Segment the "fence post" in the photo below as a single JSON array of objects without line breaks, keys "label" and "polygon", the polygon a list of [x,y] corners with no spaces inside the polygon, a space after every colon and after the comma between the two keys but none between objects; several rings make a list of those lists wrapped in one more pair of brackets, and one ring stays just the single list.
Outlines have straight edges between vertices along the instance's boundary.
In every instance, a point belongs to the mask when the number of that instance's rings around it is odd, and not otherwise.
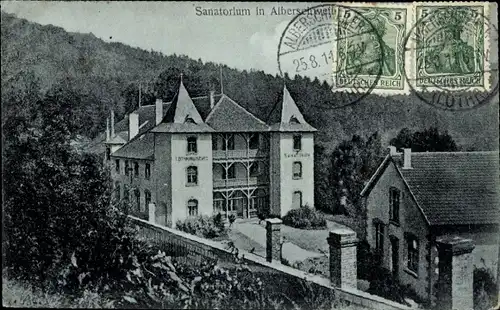
[{"label": "fence post", "polygon": [[149,222],[154,224],[155,222],[155,204],[153,203],[149,203],[148,208],[149,216],[148,218]]},{"label": "fence post", "polygon": [[275,218],[271,219],[266,219],[266,259],[269,263],[275,260],[281,263],[281,246],[280,242],[281,236],[280,230],[282,222],[280,219]]},{"label": "fence post", "polygon": [[472,240],[454,236],[447,236],[437,240],[437,244],[439,260],[438,268],[439,272],[438,281],[438,295],[436,299],[440,309],[447,310],[468,310],[473,309],[473,259],[472,252],[475,247]]},{"label": "fence post", "polygon": [[327,239],[330,251],[330,278],[332,285],[343,288],[348,287],[357,288],[357,246],[358,240],[354,231],[349,229],[341,229],[331,230]]}]

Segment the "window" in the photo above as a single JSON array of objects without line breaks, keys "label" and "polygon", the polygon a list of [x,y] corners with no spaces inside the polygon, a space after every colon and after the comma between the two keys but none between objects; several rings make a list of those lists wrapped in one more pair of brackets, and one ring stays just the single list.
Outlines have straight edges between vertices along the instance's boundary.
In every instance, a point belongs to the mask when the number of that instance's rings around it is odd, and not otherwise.
[{"label": "window", "polygon": [[293,149],[296,151],[300,151],[301,149],[301,136],[299,135],[295,135],[293,138]]},{"label": "window", "polygon": [[[227,179],[234,179],[235,177],[235,166],[234,164],[230,166],[227,171]],[[225,177],[226,179],[226,177],[223,172],[224,179]]]},{"label": "window", "polygon": [[407,234],[406,238],[407,244],[407,266],[409,270],[418,273],[419,257],[419,244],[418,240],[415,235]]},{"label": "window", "polygon": [[293,165],[293,179],[301,179],[302,177],[302,166],[301,162],[294,162]]},{"label": "window", "polygon": [[146,179],[150,179],[151,174],[151,170],[150,163],[146,163],[145,166],[145,177]]},{"label": "window", "polygon": [[217,213],[222,213],[226,212],[226,200],[224,196],[220,193],[218,192],[214,192],[213,197],[213,202],[214,212]]},{"label": "window", "polygon": [[125,175],[127,175],[128,177],[129,173],[129,162],[127,159],[125,162]]},{"label": "window", "polygon": [[116,181],[115,184],[115,198],[118,202],[121,198],[120,192],[121,190],[121,186],[119,181]]},{"label": "window", "polygon": [[233,163],[227,170],[227,176],[226,173],[226,169],[223,169],[222,172],[222,179],[234,179],[235,177],[235,166]]},{"label": "window", "polygon": [[[151,202],[151,192],[149,190],[145,190],[144,192],[145,198],[145,205],[144,209],[147,210],[149,210],[149,205]],[[140,211],[143,212],[143,210]]]},{"label": "window", "polygon": [[227,135],[223,140],[222,150],[234,150],[235,144],[234,139],[234,135]]},{"label": "window", "polygon": [[259,163],[260,162],[253,162],[251,166],[249,171],[250,177],[254,177],[259,175],[260,174]]},{"label": "window", "polygon": [[136,188],[134,191],[135,199],[135,210],[138,211],[140,210],[140,205],[141,207],[140,200],[140,189]]},{"label": "window", "polygon": [[106,160],[110,160],[111,159],[110,154],[111,156],[111,150],[108,146],[106,149]]},{"label": "window", "polygon": [[197,138],[195,137],[188,137],[187,142],[187,152],[190,153],[197,153]]},{"label": "window", "polygon": [[198,201],[194,199],[190,199],[188,202],[188,215],[191,216],[197,216],[198,214]]},{"label": "window", "polygon": [[139,164],[138,162],[134,162],[134,175],[135,177],[139,177]]},{"label": "window", "polygon": [[394,222],[399,223],[399,219],[400,199],[400,192],[398,189],[394,188],[390,188],[389,194],[390,202],[390,220]]},{"label": "window", "polygon": [[115,169],[116,173],[118,173],[119,175],[120,171],[120,161],[121,160],[117,159],[115,161]]},{"label": "window", "polygon": [[302,192],[300,191],[295,191],[293,194],[292,204],[292,208],[297,209],[301,207],[302,207]]},{"label": "window", "polygon": [[384,223],[379,221],[374,223],[375,233],[375,248],[377,252],[382,253],[383,253],[384,241]]},{"label": "window", "polygon": [[258,149],[259,147],[259,134],[257,133],[252,135],[251,136],[249,142],[249,148],[252,149]]},{"label": "window", "polygon": [[290,121],[289,119],[289,123],[294,124],[300,124],[300,123],[296,117],[295,116],[291,116]]},{"label": "window", "polygon": [[218,137],[217,135],[213,135],[212,138],[212,150],[217,150],[218,148]]},{"label": "window", "polygon": [[184,122],[187,123],[196,124],[196,123],[193,118],[188,115],[188,117],[187,115]]},{"label": "window", "polygon": [[187,168],[187,181],[188,185],[197,185],[198,181],[198,172],[197,167],[193,166],[191,166]]}]

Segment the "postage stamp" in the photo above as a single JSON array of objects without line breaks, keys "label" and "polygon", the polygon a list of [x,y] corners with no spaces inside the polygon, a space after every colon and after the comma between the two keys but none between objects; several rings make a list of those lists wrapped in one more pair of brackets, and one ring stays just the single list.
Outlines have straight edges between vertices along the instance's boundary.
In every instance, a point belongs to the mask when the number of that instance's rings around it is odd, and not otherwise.
[{"label": "postage stamp", "polygon": [[[280,39],[277,58],[279,71],[282,76],[294,77],[298,75],[328,83],[333,91],[338,92],[342,99],[334,103],[328,103],[336,107],[345,106],[359,101],[375,89],[377,78],[381,72],[382,49],[377,32],[364,17],[349,7],[331,4],[326,4],[313,7],[297,15],[289,22]],[[338,71],[340,59],[337,46],[339,42],[343,45],[350,41],[349,50],[351,52],[358,48],[370,49],[371,53],[370,58],[365,58],[363,63],[352,63],[350,69],[344,66],[342,70],[349,69],[349,75],[344,75],[342,79],[337,78],[344,73]],[[358,69],[365,66],[370,68],[374,78],[367,81],[362,85],[358,82],[352,81],[356,79]],[[363,42],[371,42],[368,46]],[[347,83],[349,87],[342,85]]]},{"label": "postage stamp", "polygon": [[[408,6],[386,4],[382,5],[366,4],[354,4],[347,9],[341,9],[340,13],[346,17],[338,22],[348,23],[339,28],[339,32],[359,26],[357,32],[366,33],[368,28],[373,28],[379,40],[371,40],[365,35],[355,36],[349,36],[347,32],[341,35],[337,44],[337,56],[339,60],[335,75],[337,90],[343,91],[356,86],[367,87],[376,81],[373,92],[380,94],[395,94],[408,93],[409,89],[405,80],[404,69],[406,58],[404,47],[404,41],[409,21]],[[364,18],[357,22],[358,14]],[[358,12],[353,16],[352,11]],[[381,59],[374,60],[380,55]]]},{"label": "postage stamp", "polygon": [[490,40],[487,22],[489,3],[453,3],[415,3],[414,8],[416,21],[414,32],[414,85],[417,91],[450,90],[490,91],[490,70],[489,63],[485,58],[489,52]]}]

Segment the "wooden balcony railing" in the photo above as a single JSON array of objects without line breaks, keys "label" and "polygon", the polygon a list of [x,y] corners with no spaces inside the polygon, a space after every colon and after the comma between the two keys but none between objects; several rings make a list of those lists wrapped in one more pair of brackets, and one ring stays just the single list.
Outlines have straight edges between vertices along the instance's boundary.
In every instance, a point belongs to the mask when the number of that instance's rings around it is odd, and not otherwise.
[{"label": "wooden balcony railing", "polygon": [[243,149],[238,149],[240,150],[218,150],[212,151],[213,157],[213,159],[231,159],[248,158],[253,158],[267,156],[268,154],[268,150],[260,149],[261,150],[255,149],[251,149],[247,150]]},{"label": "wooden balcony railing", "polygon": [[251,186],[268,184],[268,180],[267,182],[265,178],[250,177],[248,180],[246,178],[236,179],[217,179],[213,180],[213,187],[216,188],[236,187],[241,186]]}]

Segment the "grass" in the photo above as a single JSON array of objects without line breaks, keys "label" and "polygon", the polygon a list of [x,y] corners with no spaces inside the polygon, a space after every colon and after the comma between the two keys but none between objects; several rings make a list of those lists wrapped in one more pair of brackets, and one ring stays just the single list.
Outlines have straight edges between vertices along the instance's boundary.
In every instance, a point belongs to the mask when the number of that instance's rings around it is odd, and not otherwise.
[{"label": "grass", "polygon": [[59,295],[53,294],[49,294],[33,287],[34,286],[11,279],[7,279],[4,275],[2,278],[2,305],[5,307],[46,307],[51,308],[68,307],[70,304],[67,299]]},{"label": "grass", "polygon": [[75,299],[61,294],[57,294],[49,293],[26,282],[15,279],[10,279],[4,274],[2,277],[2,304],[4,307],[35,308],[113,308],[113,303],[103,298],[97,292],[85,291],[83,296]]}]

